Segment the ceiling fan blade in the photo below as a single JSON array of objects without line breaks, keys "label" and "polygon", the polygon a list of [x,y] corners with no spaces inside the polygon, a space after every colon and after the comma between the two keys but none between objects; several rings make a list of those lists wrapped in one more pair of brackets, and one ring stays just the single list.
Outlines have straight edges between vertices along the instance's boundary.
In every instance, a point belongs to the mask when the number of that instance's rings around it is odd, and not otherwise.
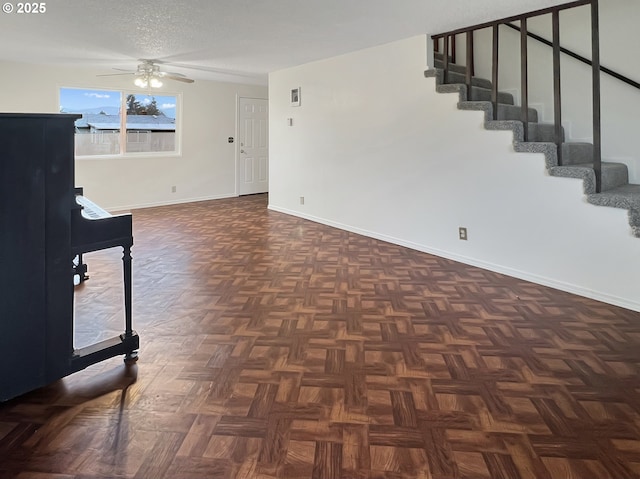
[{"label": "ceiling fan blade", "polygon": [[136,73],[134,72],[128,72],[126,73],[121,73],[103,74],[99,74],[95,76],[114,76],[129,75],[133,75]]},{"label": "ceiling fan blade", "polygon": [[213,73],[217,73],[225,75],[239,76],[248,77],[255,77],[257,74],[250,72],[238,71],[213,67],[205,66],[192,65],[188,64],[165,61],[164,63],[171,66],[176,67],[187,69],[197,70],[202,71]]},{"label": "ceiling fan blade", "polygon": [[178,77],[186,77],[187,76],[181,73],[173,72],[159,71],[158,73],[157,71],[157,75],[161,77],[171,76]]},{"label": "ceiling fan blade", "polygon": [[173,74],[165,74],[161,77],[164,78],[174,80],[186,83],[194,83],[194,80],[183,76],[177,76]]},{"label": "ceiling fan blade", "polygon": [[159,71],[160,70],[157,64],[164,62],[153,60],[141,59],[137,69],[133,71],[119,68],[112,68],[123,73],[100,74],[96,76],[108,76],[131,75],[148,81],[151,78],[168,79],[188,83],[194,83],[194,80],[187,77],[183,73]]}]

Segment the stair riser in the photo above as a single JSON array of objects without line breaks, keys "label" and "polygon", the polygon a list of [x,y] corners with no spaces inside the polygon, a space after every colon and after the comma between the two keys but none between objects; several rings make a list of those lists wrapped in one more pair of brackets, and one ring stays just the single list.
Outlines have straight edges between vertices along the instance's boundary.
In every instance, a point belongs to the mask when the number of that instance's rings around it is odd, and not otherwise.
[{"label": "stair riser", "polygon": [[602,163],[602,191],[608,191],[621,186],[628,184],[628,170],[626,165],[618,164],[610,164]]},{"label": "stair riser", "polygon": [[562,164],[566,166],[588,163],[593,163],[593,145],[588,143],[564,143],[562,146]]},{"label": "stair riser", "polygon": [[[476,87],[472,87],[472,101],[492,101],[492,91]],[[498,102],[502,104],[510,105],[514,105],[514,100],[513,95],[503,92],[498,92]]]},{"label": "stair riser", "polygon": [[[466,84],[466,75],[462,74],[450,71],[449,70],[448,76],[445,83],[455,83]],[[491,90],[492,88],[492,84],[489,80],[481,78],[473,77],[472,80],[472,85]]]},{"label": "stair riser", "polygon": [[[563,151],[562,162],[562,166],[587,166],[593,168],[593,145],[589,143],[564,143],[562,146]],[[628,170],[626,165],[618,163],[602,162],[602,191],[607,191],[618,187],[628,183]]]},{"label": "stair riser", "polygon": [[[528,141],[533,142],[555,142],[555,129],[554,125],[548,124],[528,123]],[[564,128],[562,131],[562,141],[564,141]]]},{"label": "stair riser", "polygon": [[[450,63],[449,63],[448,67],[450,71],[452,71],[463,75],[466,74],[466,66]],[[444,69],[444,64],[442,60],[435,59],[434,63],[434,67],[437,68]]]},{"label": "stair riser", "polygon": [[[518,106],[498,104],[498,120],[514,120],[518,121],[522,120],[522,109]],[[538,119],[537,111],[534,109],[529,109],[529,122],[536,123]]]}]

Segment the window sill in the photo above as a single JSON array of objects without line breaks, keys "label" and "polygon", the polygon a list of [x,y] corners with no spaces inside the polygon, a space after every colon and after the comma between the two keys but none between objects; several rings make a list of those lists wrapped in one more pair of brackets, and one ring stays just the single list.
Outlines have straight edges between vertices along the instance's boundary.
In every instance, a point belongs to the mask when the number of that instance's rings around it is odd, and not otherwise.
[{"label": "window sill", "polygon": [[106,155],[75,155],[75,159],[83,161],[86,160],[125,160],[138,159],[161,158],[182,158],[181,152],[147,152],[143,153],[114,154]]}]

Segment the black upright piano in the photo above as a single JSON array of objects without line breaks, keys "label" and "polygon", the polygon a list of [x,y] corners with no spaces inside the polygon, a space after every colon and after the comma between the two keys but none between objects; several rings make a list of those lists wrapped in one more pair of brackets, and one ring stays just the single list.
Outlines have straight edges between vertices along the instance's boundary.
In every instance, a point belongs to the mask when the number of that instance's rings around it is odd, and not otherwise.
[{"label": "black upright piano", "polygon": [[[119,355],[130,361],[135,359],[139,343],[138,335],[132,329],[131,306],[131,276],[132,219],[130,214],[112,216],[82,196],[82,190],[74,187],[74,122],[80,115],[0,113],[0,401],[4,401],[47,384],[105,359]],[[73,331],[74,276],[79,266],[73,262],[84,253],[112,247],[123,247],[124,331],[118,336],[81,349],[73,349]]]}]

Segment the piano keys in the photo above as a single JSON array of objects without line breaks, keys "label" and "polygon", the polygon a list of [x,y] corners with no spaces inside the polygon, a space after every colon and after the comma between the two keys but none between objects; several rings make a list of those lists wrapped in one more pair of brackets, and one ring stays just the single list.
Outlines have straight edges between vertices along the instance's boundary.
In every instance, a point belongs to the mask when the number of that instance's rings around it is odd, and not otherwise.
[{"label": "piano keys", "polygon": [[74,204],[71,210],[72,250],[78,253],[95,251],[116,246],[132,246],[133,242],[132,235],[132,222],[130,214],[112,215],[82,195],[84,189],[75,187],[74,192],[80,192],[74,196]]},{"label": "piano keys", "polygon": [[82,253],[95,251],[116,246],[130,247],[133,245],[131,215],[112,215],[83,195],[83,188],[79,187],[75,190],[75,203],[71,213],[72,243],[72,249],[78,256],[78,260],[74,267],[81,283],[88,279],[87,268],[83,261]]},{"label": "piano keys", "polygon": [[[61,114],[26,114],[0,113],[0,402],[47,384],[108,358],[124,354],[126,362],[135,360],[139,342],[138,334],[132,329],[131,309],[132,287],[131,248],[133,243],[131,214],[112,215],[88,200],[74,186],[74,121],[80,116]],[[116,337],[76,350],[73,345],[73,277],[77,270],[72,261],[84,253],[112,247],[123,248],[124,332]]]},{"label": "piano keys", "polygon": [[[76,187],[75,190],[75,201],[82,209],[81,214],[84,218],[92,220],[108,218],[112,216],[111,214],[87,198],[83,196],[83,189]],[[84,262],[82,253],[78,253],[73,259],[74,275],[74,285],[78,285],[89,279],[87,266]]]},{"label": "piano keys", "polygon": [[108,212],[87,198],[81,195],[83,194],[83,188],[76,188],[75,191],[76,194],[75,199],[76,203],[81,207],[81,215],[85,218],[90,220],[94,220],[98,219],[109,218],[113,216]]}]

